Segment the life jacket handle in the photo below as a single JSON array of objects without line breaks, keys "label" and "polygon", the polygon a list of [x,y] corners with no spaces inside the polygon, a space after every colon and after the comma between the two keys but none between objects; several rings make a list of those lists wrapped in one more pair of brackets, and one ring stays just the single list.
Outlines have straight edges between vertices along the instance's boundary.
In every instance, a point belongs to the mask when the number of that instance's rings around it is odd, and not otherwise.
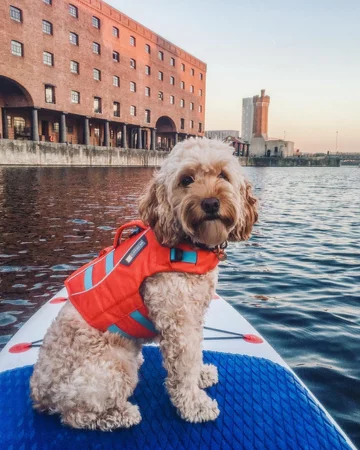
[{"label": "life jacket handle", "polygon": [[133,220],[119,227],[115,235],[113,246],[115,250],[121,243],[121,240],[123,231],[130,228],[134,228],[136,227],[141,229],[142,230],[146,230],[147,228],[141,220]]}]

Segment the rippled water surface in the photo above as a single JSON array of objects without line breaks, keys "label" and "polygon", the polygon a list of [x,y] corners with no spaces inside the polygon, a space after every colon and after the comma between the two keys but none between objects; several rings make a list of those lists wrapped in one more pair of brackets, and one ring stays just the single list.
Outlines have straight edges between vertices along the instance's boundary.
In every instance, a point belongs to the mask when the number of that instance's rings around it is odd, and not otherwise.
[{"label": "rippled water surface", "polygon": [[[252,183],[261,205],[259,222],[250,241],[232,245],[229,250],[229,260],[221,266],[219,293],[236,307],[270,342],[300,376],[356,443],[360,444],[360,170],[353,167],[340,168],[243,168]],[[62,287],[63,280],[74,270],[97,255],[98,251],[109,244],[115,229],[119,224],[137,216],[136,203],[139,194],[150,180],[152,169],[76,168],[0,168],[0,347],[5,344],[12,334],[45,302]]]}]

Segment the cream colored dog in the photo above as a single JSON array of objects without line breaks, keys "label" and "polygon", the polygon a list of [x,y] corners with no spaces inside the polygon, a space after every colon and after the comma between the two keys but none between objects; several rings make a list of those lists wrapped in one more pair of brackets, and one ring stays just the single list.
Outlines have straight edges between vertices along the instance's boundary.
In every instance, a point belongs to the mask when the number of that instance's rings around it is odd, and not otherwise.
[{"label": "cream colored dog", "polygon": [[[141,348],[145,341],[129,340],[114,333],[98,331],[87,324],[68,301],[47,332],[31,380],[31,393],[35,409],[60,414],[63,423],[78,428],[109,430],[136,425],[141,421],[140,409],[128,401],[138,383],[138,370],[142,362]],[[211,249],[227,241],[240,241],[248,238],[252,228],[257,219],[256,202],[251,193],[250,185],[244,180],[238,160],[232,154],[234,149],[219,141],[193,138],[176,145],[160,170],[156,173],[148,190],[141,199],[139,211],[141,219],[152,227],[161,245],[172,247],[185,240]],[[191,422],[202,422],[216,419],[219,414],[217,402],[209,397],[203,389],[216,383],[218,379],[216,366],[202,363],[202,332],[204,315],[214,294],[217,281],[217,268],[204,275],[197,275],[182,273],[160,273],[146,279],[141,288],[141,293],[151,319],[159,334],[158,340],[167,374],[166,386],[171,400],[182,418]]]}]

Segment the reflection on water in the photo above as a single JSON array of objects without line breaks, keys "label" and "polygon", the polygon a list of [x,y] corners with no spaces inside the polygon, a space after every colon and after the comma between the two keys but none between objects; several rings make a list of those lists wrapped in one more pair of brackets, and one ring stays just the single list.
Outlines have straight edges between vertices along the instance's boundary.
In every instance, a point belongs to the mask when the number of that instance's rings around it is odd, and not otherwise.
[{"label": "reflection on water", "polygon": [[[253,323],[303,379],[355,441],[360,445],[360,369],[359,364],[360,332],[360,218],[360,175],[357,168],[244,168],[261,202],[260,220],[250,241],[230,246],[229,260],[221,266],[219,292]],[[74,270],[97,255],[98,251],[109,244],[118,225],[137,216],[136,203],[139,194],[150,180],[152,169],[112,168],[0,168],[0,347],[45,302],[62,287],[63,280]]]}]

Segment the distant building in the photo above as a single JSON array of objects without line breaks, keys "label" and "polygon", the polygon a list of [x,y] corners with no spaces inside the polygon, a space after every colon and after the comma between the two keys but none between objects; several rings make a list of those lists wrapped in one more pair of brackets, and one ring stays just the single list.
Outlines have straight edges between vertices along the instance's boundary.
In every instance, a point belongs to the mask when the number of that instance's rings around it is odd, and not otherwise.
[{"label": "distant building", "polygon": [[230,135],[230,137],[239,138],[241,133],[237,130],[208,130],[210,131],[205,131],[205,137],[209,138],[210,139],[218,139],[222,141],[225,141]]},{"label": "distant building", "polygon": [[294,142],[282,139],[272,138],[265,140],[263,136],[256,137],[254,135],[251,141],[250,152],[250,156],[265,157],[290,157],[294,156]]},{"label": "distant building", "polygon": [[266,140],[268,137],[268,110],[270,102],[270,97],[265,94],[265,89],[263,89],[260,96],[254,96],[253,99],[254,116],[253,125],[253,134],[256,138],[262,136]]},{"label": "distant building", "polygon": [[236,156],[243,157],[248,157],[249,155],[249,150],[250,146],[249,142],[248,142],[241,138],[238,138],[230,136],[223,141],[227,143],[234,147],[234,153]]},{"label": "distant building", "polygon": [[241,136],[245,141],[250,142],[252,136],[253,130],[253,123],[254,113],[253,98],[251,97],[249,98],[243,98],[242,105],[242,119],[241,132]]},{"label": "distant building", "polygon": [[266,156],[266,142],[268,135],[268,110],[270,102],[270,97],[265,95],[265,90],[263,89],[260,96],[258,95],[253,97],[253,110],[254,114],[250,153],[253,156]]},{"label": "distant building", "polygon": [[268,138],[268,113],[270,101],[270,97],[265,94],[265,90],[263,89],[260,96],[258,95],[253,97],[254,116],[250,150],[250,156],[265,157],[290,157],[294,155],[294,142],[275,138]]},{"label": "distant building", "polygon": [[265,155],[268,157],[276,156],[279,157],[290,157],[294,156],[294,142],[281,139],[271,139],[271,138],[266,141],[265,146]]},{"label": "distant building", "polygon": [[263,136],[255,137],[253,134],[253,136],[250,143],[250,156],[255,156],[259,157],[266,156],[266,142]]}]

